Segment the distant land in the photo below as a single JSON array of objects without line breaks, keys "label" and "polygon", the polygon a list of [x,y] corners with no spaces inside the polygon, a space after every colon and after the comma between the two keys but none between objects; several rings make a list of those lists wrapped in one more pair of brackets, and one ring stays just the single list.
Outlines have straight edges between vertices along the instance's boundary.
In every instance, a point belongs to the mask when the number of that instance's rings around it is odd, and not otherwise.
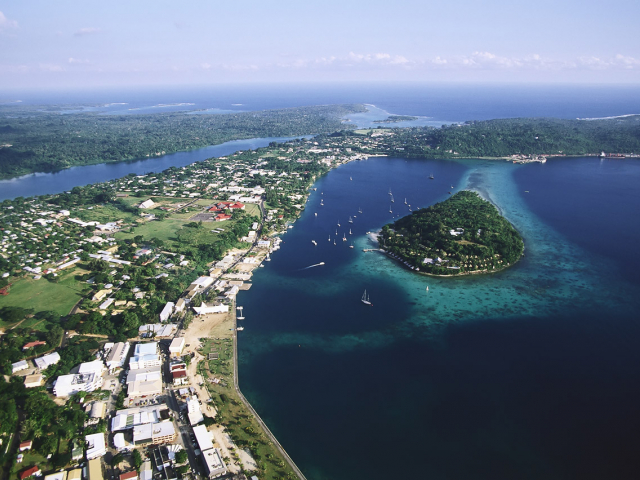
[{"label": "distant land", "polygon": [[493,273],[508,267],[517,262],[524,250],[524,244],[521,236],[511,224],[500,214],[495,206],[480,197],[477,193],[469,191],[461,191],[444,201],[426,208],[420,209],[390,224],[385,225],[378,237],[381,248],[413,270],[423,273],[444,276],[479,273]]},{"label": "distant land", "polygon": [[386,119],[382,120],[374,120],[373,123],[381,124],[386,123],[397,123],[407,121],[417,120],[419,117],[412,116],[398,115],[389,115]]},{"label": "distant land", "polygon": [[[356,125],[345,123],[342,119],[348,114],[367,111],[363,104],[328,105],[214,115],[193,115],[185,113],[159,113],[143,115],[104,115],[88,112],[60,115],[61,106],[42,108],[31,105],[10,104],[0,106],[0,180],[37,172],[51,172],[74,166],[156,157],[169,153],[191,150],[232,140],[255,138],[330,134],[340,136],[361,134]],[[603,152],[631,155],[640,151],[640,116],[634,115],[608,119],[572,120],[548,118],[523,118],[477,121],[440,127],[418,127],[366,130],[370,135],[384,135],[389,140],[378,145],[375,150],[366,145],[354,146],[356,153],[389,154],[411,158],[512,158],[517,161],[544,160],[549,156],[572,156],[599,155]],[[376,123],[395,123],[417,118],[398,114]]]}]

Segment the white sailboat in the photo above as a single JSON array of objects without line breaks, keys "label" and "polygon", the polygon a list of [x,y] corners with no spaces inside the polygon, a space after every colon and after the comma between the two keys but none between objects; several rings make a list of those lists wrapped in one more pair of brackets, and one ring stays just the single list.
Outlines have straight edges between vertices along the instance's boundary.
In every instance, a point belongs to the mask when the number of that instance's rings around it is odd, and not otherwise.
[{"label": "white sailboat", "polygon": [[349,233],[351,236],[352,234],[352,232],[350,228]]},{"label": "white sailboat", "polygon": [[322,198],[320,204],[322,207],[324,205],[323,200]]},{"label": "white sailboat", "polygon": [[240,316],[237,317],[237,320],[243,320],[246,318],[243,315],[243,306],[238,306],[237,309],[238,310],[240,311]]},{"label": "white sailboat", "polygon": [[390,206],[389,213],[394,213],[392,211],[391,204]]},{"label": "white sailboat", "polygon": [[346,236],[346,234],[343,234],[343,241],[347,241]]},{"label": "white sailboat", "polygon": [[373,305],[370,301],[370,299],[366,292],[366,289],[365,289],[361,300],[363,304],[371,306]]},{"label": "white sailboat", "polygon": [[317,246],[317,242],[314,240],[310,241],[312,242],[314,246]]},{"label": "white sailboat", "polygon": [[391,202],[394,203],[394,199],[392,194],[391,197]]},{"label": "white sailboat", "polygon": [[351,216],[349,217],[349,221],[347,222],[352,223],[353,223],[353,220]]},{"label": "white sailboat", "polygon": [[361,207],[359,207],[358,213],[362,214],[363,213]]},{"label": "white sailboat", "polygon": [[406,196],[404,202],[406,205],[407,203]]},{"label": "white sailboat", "polygon": [[269,255],[269,253],[267,253],[265,260],[266,261],[271,261],[271,259]]},{"label": "white sailboat", "polygon": [[338,220],[337,226],[340,227],[340,223]]}]

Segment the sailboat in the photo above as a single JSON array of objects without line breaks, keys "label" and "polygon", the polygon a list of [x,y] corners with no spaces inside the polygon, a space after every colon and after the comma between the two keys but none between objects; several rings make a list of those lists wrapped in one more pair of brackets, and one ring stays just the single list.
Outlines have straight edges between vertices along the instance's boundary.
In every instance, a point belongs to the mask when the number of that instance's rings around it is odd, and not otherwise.
[{"label": "sailboat", "polygon": [[323,199],[321,199],[321,201],[320,205],[323,206],[324,204],[323,203]]},{"label": "sailboat", "polygon": [[240,311],[240,316],[237,317],[237,320],[243,320],[246,318],[243,315],[243,306],[240,306],[236,309]]},{"label": "sailboat", "polygon": [[336,242],[334,238],[333,244],[336,245]]},{"label": "sailboat", "polygon": [[391,204],[390,206],[389,213],[394,213],[392,211]]},{"label": "sailboat", "polygon": [[317,242],[314,240],[310,241],[312,242],[314,246],[317,246]]},{"label": "sailboat", "polygon": [[360,206],[358,212],[358,213],[362,214],[362,210]]},{"label": "sailboat", "polygon": [[352,223],[353,223],[353,221],[352,217],[349,217],[349,221],[347,222]]},{"label": "sailboat", "polygon": [[317,218],[317,212],[316,212],[314,214]]},{"label": "sailboat", "polygon": [[352,234],[352,232],[350,228],[349,233],[351,236]]},{"label": "sailboat", "polygon": [[267,253],[265,260],[266,261],[271,261],[271,259],[269,255],[269,253]]},{"label": "sailboat", "polygon": [[392,192],[390,188],[389,191],[389,195],[392,195]]},{"label": "sailboat", "polygon": [[346,234],[343,234],[343,241],[347,241],[346,236]]},{"label": "sailboat", "polygon": [[348,247],[351,249],[355,248],[354,247],[353,243]]},{"label": "sailboat", "polygon": [[329,241],[331,241],[330,236],[329,234],[328,242]]},{"label": "sailboat", "polygon": [[394,200],[393,195],[391,195],[391,201],[393,204]]},{"label": "sailboat", "polygon": [[429,179],[434,179],[434,175],[432,173],[429,177]]},{"label": "sailboat", "polygon": [[406,205],[407,203],[406,196],[404,202]]},{"label": "sailboat", "polygon": [[352,181],[352,177],[350,175],[350,181]]},{"label": "sailboat", "polygon": [[429,291],[429,287],[427,285],[426,287],[426,291],[428,292]]},{"label": "sailboat", "polygon": [[366,292],[366,289],[365,289],[361,300],[363,304],[371,306],[373,305],[370,301],[370,299]]},{"label": "sailboat", "polygon": [[338,220],[337,226],[340,227],[340,224]]}]

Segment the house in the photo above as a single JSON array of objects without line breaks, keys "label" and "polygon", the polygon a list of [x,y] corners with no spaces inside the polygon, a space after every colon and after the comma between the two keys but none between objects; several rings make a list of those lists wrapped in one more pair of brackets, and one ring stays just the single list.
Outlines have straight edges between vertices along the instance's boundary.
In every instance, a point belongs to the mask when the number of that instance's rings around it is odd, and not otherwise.
[{"label": "house", "polygon": [[167,302],[163,309],[159,315],[159,317],[161,322],[166,322],[173,313],[173,311],[175,304],[172,302]]},{"label": "house", "polygon": [[126,441],[124,434],[120,432],[115,434],[113,438],[114,447],[120,452],[127,452],[133,450],[134,446],[133,444]]},{"label": "house", "polygon": [[82,480],[82,470],[81,468],[78,468],[67,471],[67,480]]},{"label": "house", "polygon": [[146,200],[139,204],[138,208],[145,209],[147,209],[152,207],[156,204],[150,199]]},{"label": "house", "polygon": [[60,360],[60,356],[57,352],[53,352],[53,353],[45,355],[39,358],[36,358],[34,361],[37,367],[41,370],[45,369],[51,365],[57,364]]},{"label": "house", "polygon": [[25,376],[24,380],[25,388],[33,388],[42,386],[44,382],[43,381],[43,376],[40,374],[35,374],[33,375],[29,375]]},{"label": "house", "polygon": [[23,480],[32,476],[39,476],[43,475],[41,469],[37,466],[33,466],[21,472],[20,472],[19,476],[20,480]]},{"label": "house", "polygon": [[148,460],[141,465],[140,472],[140,480],[152,480],[153,476],[153,472],[151,466],[151,462]]},{"label": "house", "polygon": [[169,350],[170,356],[174,357],[178,357],[181,355],[185,345],[185,338],[183,337],[177,337],[172,340],[172,341],[169,347]]},{"label": "house", "polygon": [[21,360],[21,361],[14,363],[12,363],[12,374],[14,374],[18,372],[29,368],[28,362],[25,360]]},{"label": "house", "polygon": [[32,440],[28,440],[28,441],[21,442],[19,446],[19,451],[21,452],[30,450],[32,447],[33,442]]},{"label": "house", "polygon": [[67,472],[65,471],[62,471],[51,474],[44,476],[44,480],[67,480]]},{"label": "house", "polygon": [[32,342],[29,342],[22,347],[22,350],[25,351],[31,348],[34,348],[38,346],[45,345],[46,345],[46,342],[44,341],[36,341]]},{"label": "house", "polygon": [[205,470],[209,478],[213,478],[221,476],[226,474],[227,472],[226,466],[223,460],[219,450],[217,449],[210,449],[202,452],[202,458]]},{"label": "house", "polygon": [[186,304],[185,300],[183,298],[179,298],[175,305],[175,312],[178,313],[183,311]]},{"label": "house", "polygon": [[105,455],[107,451],[106,447],[105,434],[103,433],[98,433],[85,436],[86,448],[86,456],[87,460],[91,460],[96,459]]},{"label": "house", "polygon": [[161,366],[157,365],[141,369],[131,369],[127,377],[128,397],[136,397],[161,394],[162,390],[162,381]]},{"label": "house", "polygon": [[138,479],[138,475],[136,471],[132,471],[120,475],[119,478],[121,480],[136,480]]}]

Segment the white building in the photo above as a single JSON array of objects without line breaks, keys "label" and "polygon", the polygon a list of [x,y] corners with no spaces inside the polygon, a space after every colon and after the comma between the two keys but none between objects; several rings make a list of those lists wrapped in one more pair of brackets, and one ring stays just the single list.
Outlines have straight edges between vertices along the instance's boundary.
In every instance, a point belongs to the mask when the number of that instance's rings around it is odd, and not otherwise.
[{"label": "white building", "polygon": [[146,324],[139,327],[139,336],[145,338],[151,337],[158,338],[173,337],[177,329],[177,324]]},{"label": "white building", "polygon": [[127,377],[128,397],[136,397],[161,394],[162,390],[162,377],[161,368],[159,365],[140,369],[131,369]]},{"label": "white building", "polygon": [[218,449],[210,449],[202,452],[202,457],[204,466],[206,471],[209,478],[213,478],[227,474],[226,466]]},{"label": "white building", "polygon": [[208,306],[203,302],[200,307],[193,307],[193,309],[197,315],[202,315],[212,313],[223,313],[228,312],[229,309],[228,305],[218,305]]},{"label": "white building", "polygon": [[129,366],[131,370],[141,369],[154,366],[160,366],[162,362],[159,352],[157,342],[149,342],[147,343],[138,343],[135,347],[133,357],[130,359]]},{"label": "white building", "polygon": [[135,426],[133,430],[133,442],[135,446],[143,446],[151,444],[156,445],[173,442],[177,436],[173,422],[168,421],[153,424],[152,423]]},{"label": "white building", "polygon": [[90,392],[101,388],[103,383],[103,376],[106,370],[101,360],[96,361],[84,363],[80,365],[79,370],[77,374],[72,374],[59,376],[55,382],[53,392],[58,397],[67,397],[79,392]]},{"label": "white building", "polygon": [[12,374],[14,374],[18,372],[29,368],[28,362],[25,360],[21,360],[21,361],[14,363],[12,363]]},{"label": "white building", "polygon": [[204,420],[203,414],[202,414],[200,402],[196,396],[192,396],[187,399],[187,414],[189,419],[190,425],[194,426],[200,423]]},{"label": "white building", "polygon": [[60,361],[60,356],[57,352],[53,352],[53,353],[42,356],[44,357],[36,358],[34,361],[37,367],[41,370],[45,370],[48,366],[56,364]]},{"label": "white building", "polygon": [[103,433],[94,434],[85,436],[86,446],[86,456],[87,460],[91,460],[105,455],[107,451],[106,447],[105,434]]},{"label": "white building", "polygon": [[158,423],[164,420],[170,419],[169,408],[164,404],[153,405],[140,407],[134,407],[117,411],[111,421],[111,432],[118,432],[124,430],[131,429],[136,426],[148,423]]},{"label": "white building", "polygon": [[165,306],[161,312],[159,316],[161,322],[167,322],[170,317],[173,313],[173,312],[175,305],[173,302],[167,302]]},{"label": "white building", "polygon": [[109,352],[106,360],[106,364],[110,371],[114,369],[123,367],[126,359],[129,353],[130,347],[130,342],[118,342],[113,346]]},{"label": "white building", "polygon": [[211,433],[207,430],[206,426],[202,425],[197,426],[193,427],[193,433],[196,438],[199,447],[201,451],[212,449],[213,445]]},{"label": "white building", "polygon": [[181,355],[185,345],[185,338],[183,337],[177,337],[172,340],[172,341],[169,347],[169,352],[172,357],[177,357]]},{"label": "white building", "polygon": [[133,450],[134,446],[132,443],[127,442],[125,438],[123,433],[116,433],[113,437],[114,447],[120,452],[125,452]]},{"label": "white building", "polygon": [[143,209],[147,209],[152,207],[156,204],[150,199],[147,200],[142,202],[139,206],[139,208]]},{"label": "white building", "polygon": [[207,288],[213,284],[214,279],[212,277],[206,276],[202,276],[204,277],[200,277],[191,283],[191,285],[195,285],[197,286],[199,290],[203,290]]}]

